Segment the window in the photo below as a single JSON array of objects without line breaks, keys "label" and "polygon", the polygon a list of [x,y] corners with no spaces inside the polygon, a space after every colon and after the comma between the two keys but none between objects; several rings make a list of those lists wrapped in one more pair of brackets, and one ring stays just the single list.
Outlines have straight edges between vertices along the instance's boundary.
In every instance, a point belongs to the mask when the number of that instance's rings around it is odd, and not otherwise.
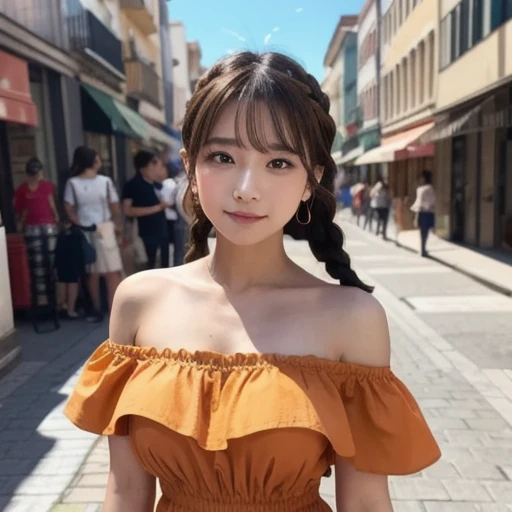
[{"label": "window", "polygon": [[412,50],[410,57],[410,70],[411,80],[410,84],[411,92],[411,108],[414,108],[416,105],[416,70],[417,66],[416,57],[416,50]]},{"label": "window", "polygon": [[440,45],[441,43],[440,66],[441,69],[449,65],[451,61],[451,15],[449,14],[442,20],[440,30],[441,34],[441,38]]},{"label": "window", "polygon": [[399,66],[397,64],[396,69],[396,97],[395,112],[397,115],[401,113],[401,92],[402,88],[401,77],[401,70]]},{"label": "window", "polygon": [[460,50],[459,55],[463,55],[467,50],[469,46],[469,0],[462,0],[460,7],[460,37],[459,44]]},{"label": "window", "polygon": [[428,39],[429,54],[428,83],[428,98],[432,99],[434,95],[434,78],[435,76],[434,71],[435,37],[434,32],[430,32]]},{"label": "window", "polygon": [[497,28],[503,23],[512,17],[512,0],[491,0],[491,31]]},{"label": "window", "polygon": [[483,32],[483,6],[484,0],[473,0],[472,17],[472,46],[479,42],[482,38]]},{"label": "window", "polygon": [[458,7],[450,13],[449,17],[451,21],[451,49],[450,62],[452,62],[458,58],[459,54],[459,47],[458,14]]},{"label": "window", "polygon": [[408,72],[408,61],[406,57],[402,62],[402,66],[403,88],[403,98],[402,96],[403,103],[402,108],[404,112],[408,112],[407,111],[409,107],[408,102],[408,81],[409,77]]},{"label": "window", "polygon": [[388,118],[391,119],[394,117],[395,98],[394,99],[395,91],[394,84],[395,80],[394,76],[394,72],[392,71],[389,76],[390,85],[389,92],[389,107]]},{"label": "window", "polygon": [[419,78],[418,76],[419,84],[419,105],[423,104],[425,99],[425,44],[423,40],[419,45],[418,49],[419,67]]}]

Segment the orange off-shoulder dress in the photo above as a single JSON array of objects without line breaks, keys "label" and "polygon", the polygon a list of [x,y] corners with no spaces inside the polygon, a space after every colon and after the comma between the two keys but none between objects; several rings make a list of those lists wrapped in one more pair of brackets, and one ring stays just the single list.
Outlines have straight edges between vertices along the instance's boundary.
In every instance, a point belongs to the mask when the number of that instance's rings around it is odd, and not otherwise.
[{"label": "orange off-shoulder dress", "polygon": [[440,451],[413,397],[389,367],[371,367],[327,360],[313,356],[286,356],[274,354],[244,354],[226,355],[205,351],[189,352],[119,345],[107,339],[90,357],[64,412],[81,429],[104,435],[129,435],[136,456],[145,470],[158,478],[163,493],[157,507],[157,512],[326,512],[332,510],[319,496],[320,479],[339,454],[359,471],[390,475],[414,474],[440,458]]}]

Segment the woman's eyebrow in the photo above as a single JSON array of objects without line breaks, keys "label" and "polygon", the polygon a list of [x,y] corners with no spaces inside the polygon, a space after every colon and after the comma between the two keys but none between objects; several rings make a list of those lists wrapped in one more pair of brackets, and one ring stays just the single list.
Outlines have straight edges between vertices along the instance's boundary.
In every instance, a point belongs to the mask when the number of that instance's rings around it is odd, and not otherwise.
[{"label": "woman's eyebrow", "polygon": [[[211,137],[206,141],[205,145],[212,145],[214,144],[231,146],[235,147],[240,148],[242,147],[237,139],[233,138],[225,137]],[[297,154],[295,150],[291,147],[285,144],[278,142],[275,142],[268,144],[268,151],[275,151],[286,152],[292,154]]]}]

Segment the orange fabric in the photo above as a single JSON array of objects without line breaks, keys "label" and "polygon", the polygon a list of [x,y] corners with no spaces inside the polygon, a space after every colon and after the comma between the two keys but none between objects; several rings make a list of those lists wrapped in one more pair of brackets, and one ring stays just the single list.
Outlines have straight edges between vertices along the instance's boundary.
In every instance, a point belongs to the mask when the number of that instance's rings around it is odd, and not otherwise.
[{"label": "orange fabric", "polygon": [[396,475],[415,473],[435,462],[440,457],[440,451],[413,397],[389,367],[377,368],[327,360],[312,356],[284,356],[273,354],[246,354],[224,355],[210,352],[158,351],[153,348],[118,345],[108,339],[90,357],[64,412],[79,428],[98,434],[130,435],[135,452],[145,469],[160,479],[163,493],[157,512],[216,510],[258,511],[264,511],[326,511],[330,508],[318,496],[319,481],[338,453],[362,472]]}]

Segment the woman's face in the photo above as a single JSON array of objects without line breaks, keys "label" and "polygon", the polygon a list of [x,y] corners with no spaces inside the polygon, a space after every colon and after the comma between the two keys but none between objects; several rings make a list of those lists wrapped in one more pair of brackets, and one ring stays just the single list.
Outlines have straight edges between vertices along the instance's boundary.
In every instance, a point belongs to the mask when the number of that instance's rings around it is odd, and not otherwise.
[{"label": "woman's face", "polygon": [[243,114],[240,120],[242,147],[237,144],[235,133],[235,116],[238,105],[230,104],[222,111],[207,141],[201,149],[196,162],[195,176],[198,196],[202,209],[220,234],[236,245],[250,245],[258,243],[281,231],[288,222],[295,214],[302,200],[307,200],[311,195],[307,186],[308,178],[307,172],[298,155],[289,152],[280,146],[273,127],[269,111],[262,105],[261,126],[270,142],[268,153],[262,153],[250,145],[245,128],[245,120]]}]

